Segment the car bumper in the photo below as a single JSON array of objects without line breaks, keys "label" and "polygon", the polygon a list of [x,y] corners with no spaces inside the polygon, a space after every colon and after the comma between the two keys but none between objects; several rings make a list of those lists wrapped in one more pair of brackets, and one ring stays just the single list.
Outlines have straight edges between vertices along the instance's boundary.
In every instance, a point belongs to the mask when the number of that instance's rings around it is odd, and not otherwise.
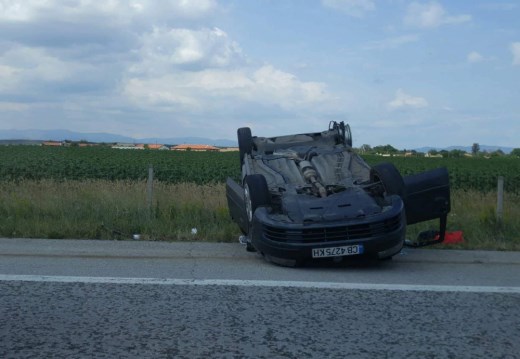
[{"label": "car bumper", "polygon": [[402,202],[393,206],[391,210],[369,218],[331,222],[307,224],[303,225],[276,220],[269,214],[266,208],[258,208],[255,212],[251,235],[252,243],[256,249],[262,253],[271,257],[286,260],[301,261],[312,258],[313,249],[359,245],[363,247],[363,256],[382,259],[391,257],[399,252],[403,246],[405,237],[406,223]]}]

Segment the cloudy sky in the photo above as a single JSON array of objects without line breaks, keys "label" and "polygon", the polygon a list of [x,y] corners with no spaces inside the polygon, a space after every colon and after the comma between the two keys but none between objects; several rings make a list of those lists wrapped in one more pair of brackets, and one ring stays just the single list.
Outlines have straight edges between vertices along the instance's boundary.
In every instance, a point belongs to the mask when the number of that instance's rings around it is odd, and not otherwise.
[{"label": "cloudy sky", "polygon": [[237,127],[250,126],[254,135],[266,136],[325,130],[330,120],[344,120],[352,126],[355,146],[389,144],[399,148],[481,144],[520,147],[520,1],[469,0],[447,1],[361,0],[0,0],[0,129],[65,129],[82,132],[105,132],[136,137],[169,137],[192,136],[235,139]]}]

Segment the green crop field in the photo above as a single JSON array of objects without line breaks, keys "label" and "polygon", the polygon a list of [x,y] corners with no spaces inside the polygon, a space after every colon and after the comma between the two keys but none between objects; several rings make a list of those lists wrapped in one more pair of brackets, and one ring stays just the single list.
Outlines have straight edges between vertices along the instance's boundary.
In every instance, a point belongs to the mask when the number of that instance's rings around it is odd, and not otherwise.
[{"label": "green crop field", "polygon": [[514,193],[520,193],[520,158],[507,156],[502,157],[490,158],[479,157],[475,158],[434,158],[412,157],[391,157],[383,158],[379,156],[366,156],[365,159],[369,164],[373,164],[383,161],[392,162],[400,171],[403,176],[418,173],[430,169],[441,167],[446,167],[450,175],[451,188],[458,189],[475,190],[484,192],[496,190],[498,177],[502,175],[505,179],[505,190]]},{"label": "green crop field", "polygon": [[[147,150],[123,150],[100,147],[72,147],[0,146],[0,180],[39,179],[75,180],[92,179],[115,180],[141,180],[147,178],[149,165],[153,165],[155,178],[159,181],[170,183],[194,183],[198,184],[223,183],[227,177],[240,178],[238,152],[219,153],[211,152],[186,152]],[[410,157],[384,157],[371,155],[363,157],[370,165],[386,161],[394,163],[404,176],[439,167],[447,167],[450,173],[451,185],[454,189],[471,189],[484,192],[496,189],[498,175],[505,177],[505,191],[513,193],[520,193],[520,158],[507,156],[488,159],[484,158],[432,158]]]},{"label": "green crop field", "polygon": [[161,151],[157,150],[124,150],[105,147],[49,147],[27,146],[0,146],[0,180],[37,179],[58,179],[77,180],[92,179],[115,180],[140,180],[148,177],[148,168],[151,164],[154,169],[154,175],[157,180],[169,183],[176,183],[187,182],[200,184],[224,182],[228,176],[236,176],[238,169],[238,153]]}]

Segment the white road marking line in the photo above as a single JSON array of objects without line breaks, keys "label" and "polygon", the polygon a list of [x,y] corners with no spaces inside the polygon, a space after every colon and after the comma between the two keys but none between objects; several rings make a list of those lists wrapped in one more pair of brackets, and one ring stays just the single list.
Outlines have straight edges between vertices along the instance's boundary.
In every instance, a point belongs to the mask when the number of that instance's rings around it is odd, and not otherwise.
[{"label": "white road marking line", "polygon": [[106,277],[51,276],[29,275],[0,275],[0,281],[46,282],[65,283],[119,284],[174,285],[209,286],[230,286],[253,287],[280,287],[322,289],[363,290],[413,291],[440,292],[494,293],[505,293],[520,294],[520,287],[475,286],[445,285],[424,285],[360,283],[321,282],[293,281],[253,280],[213,279],[177,279]]}]

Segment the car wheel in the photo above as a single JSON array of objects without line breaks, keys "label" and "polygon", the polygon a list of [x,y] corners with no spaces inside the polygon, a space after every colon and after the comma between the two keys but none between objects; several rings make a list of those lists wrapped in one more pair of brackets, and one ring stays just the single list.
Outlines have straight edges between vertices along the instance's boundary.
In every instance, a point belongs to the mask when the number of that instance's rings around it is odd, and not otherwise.
[{"label": "car wheel", "polygon": [[240,157],[240,162],[241,166],[243,164],[243,160],[246,154],[250,154],[252,150],[253,144],[251,129],[248,127],[238,128],[237,133],[238,141]]},{"label": "car wheel", "polygon": [[352,133],[349,125],[347,123],[344,127],[344,131],[345,143],[346,144],[350,147],[352,147],[353,142],[352,139]]},{"label": "car wheel", "polygon": [[405,186],[404,181],[401,175],[397,169],[393,164],[389,163],[380,163],[372,167],[370,173],[370,177],[372,182],[381,182],[383,185],[388,196],[389,195],[399,195],[403,200],[405,197]]},{"label": "car wheel", "polygon": [[344,124],[344,122],[340,122],[338,126],[338,135],[337,144],[343,144],[352,147],[352,135],[350,127],[348,124]]},{"label": "car wheel", "polygon": [[251,226],[253,218],[253,215],[256,209],[260,206],[264,206],[270,204],[270,196],[269,191],[266,180],[264,176],[259,174],[253,174],[245,177],[244,184],[244,198],[246,210],[247,218]]}]

